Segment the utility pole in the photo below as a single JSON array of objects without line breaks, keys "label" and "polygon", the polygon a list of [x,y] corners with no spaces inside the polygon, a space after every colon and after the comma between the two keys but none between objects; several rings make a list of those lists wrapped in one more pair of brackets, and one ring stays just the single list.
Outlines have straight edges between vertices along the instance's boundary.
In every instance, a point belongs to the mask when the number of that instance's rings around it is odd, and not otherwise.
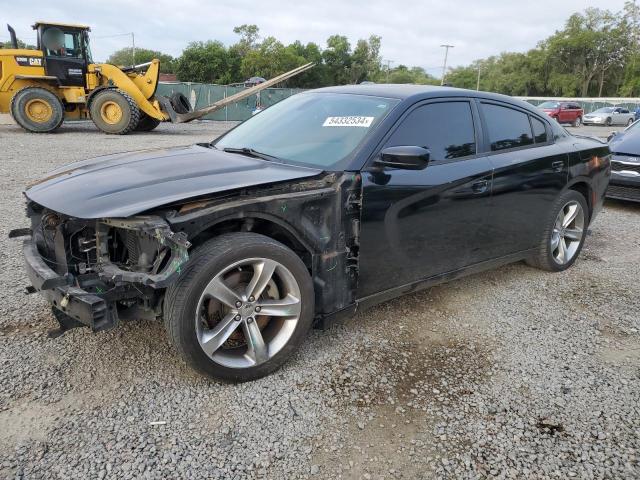
[{"label": "utility pole", "polygon": [[136,65],[135,56],[135,37],[134,32],[131,32],[132,42],[132,53],[133,65]]},{"label": "utility pole", "polygon": [[390,64],[395,62],[392,60],[386,60],[387,67],[386,72],[386,81],[388,84],[389,78],[390,68]]},{"label": "utility pole", "polygon": [[439,46],[445,48],[445,52],[443,68],[442,74],[441,85],[444,85],[445,81],[446,73],[446,69],[448,56],[448,52],[450,48],[454,48],[454,45],[453,45],[444,44]]},{"label": "utility pole", "polygon": [[482,63],[478,62],[478,66],[477,83],[476,90],[479,91],[480,82],[481,68],[481,64]]}]

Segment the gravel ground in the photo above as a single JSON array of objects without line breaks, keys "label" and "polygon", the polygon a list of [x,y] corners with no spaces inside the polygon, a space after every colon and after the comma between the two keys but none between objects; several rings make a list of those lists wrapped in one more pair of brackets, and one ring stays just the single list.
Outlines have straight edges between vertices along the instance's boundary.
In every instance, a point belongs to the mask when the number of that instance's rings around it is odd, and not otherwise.
[{"label": "gravel ground", "polygon": [[248,384],[228,385],[206,380],[190,371],[170,347],[160,323],[142,321],[125,324],[112,331],[96,334],[78,328],[53,341],[45,333],[56,325],[43,299],[21,293],[26,283],[18,243],[6,239],[8,229],[25,226],[21,188],[59,164],[105,153],[206,141],[228,128],[225,124],[201,123],[183,126],[163,125],[154,133],[118,137],[103,135],[87,124],[69,125],[53,135],[30,135],[13,126],[0,126],[3,159],[0,168],[0,430],[0,478],[471,478],[640,478],[640,318],[640,206],[609,201],[593,226],[580,259],[570,271],[551,275],[517,263],[380,305],[326,331],[314,331],[300,352],[276,375]]}]

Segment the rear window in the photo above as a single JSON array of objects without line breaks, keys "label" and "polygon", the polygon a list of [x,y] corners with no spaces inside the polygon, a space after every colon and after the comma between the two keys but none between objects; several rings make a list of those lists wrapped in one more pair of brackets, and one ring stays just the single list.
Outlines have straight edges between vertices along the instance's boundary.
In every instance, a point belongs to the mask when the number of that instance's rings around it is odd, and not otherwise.
[{"label": "rear window", "polygon": [[526,146],[534,143],[529,116],[525,113],[506,107],[490,104],[483,103],[482,108],[488,131],[491,149],[492,151],[496,151]]},{"label": "rear window", "polygon": [[535,143],[545,143],[548,139],[546,130],[545,126],[543,122],[534,117],[531,117],[531,123],[533,128],[533,132]]}]

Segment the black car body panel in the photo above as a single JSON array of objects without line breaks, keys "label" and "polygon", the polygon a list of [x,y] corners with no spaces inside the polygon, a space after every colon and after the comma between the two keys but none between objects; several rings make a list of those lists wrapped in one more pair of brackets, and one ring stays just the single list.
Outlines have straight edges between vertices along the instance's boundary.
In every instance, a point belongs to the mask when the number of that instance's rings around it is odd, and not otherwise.
[{"label": "black car body panel", "polygon": [[199,145],[110,155],[74,163],[57,169],[25,192],[28,198],[57,212],[79,218],[127,217],[166,204],[190,198],[264,184],[304,178],[320,174],[320,170],[263,161],[258,159],[236,155]]},{"label": "black car body panel", "polygon": [[[31,280],[61,310],[73,305],[72,316],[98,330],[116,324],[124,306],[161,316],[164,289],[179,275],[192,250],[218,234],[241,231],[259,232],[281,242],[298,254],[309,270],[315,286],[316,320],[321,321],[427,286],[529,256],[538,244],[552,205],[561,193],[571,188],[583,193],[589,205],[591,221],[601,207],[610,172],[608,146],[597,140],[572,136],[530,104],[499,95],[443,87],[365,85],[322,89],[316,91],[399,99],[397,104],[337,171],[309,168],[226,153],[206,145],[158,151],[114,155],[62,167],[27,191],[31,233],[25,242]],[[432,157],[426,169],[410,170],[380,166],[381,151],[402,136],[403,122],[415,112],[429,112],[432,105],[446,109],[451,102],[466,112],[469,137],[439,150],[419,139],[413,145],[430,150]],[[508,109],[529,124],[531,139],[513,138],[494,142],[487,116],[487,104]],[[104,300],[108,313],[97,320],[86,318],[92,307],[102,312],[99,302],[89,307],[73,300],[84,295]]]},{"label": "black car body panel", "polygon": [[616,199],[640,202],[640,129],[631,127],[630,129],[613,137],[610,141],[610,147],[612,151],[611,168],[612,168],[610,185],[607,191],[607,197]]}]

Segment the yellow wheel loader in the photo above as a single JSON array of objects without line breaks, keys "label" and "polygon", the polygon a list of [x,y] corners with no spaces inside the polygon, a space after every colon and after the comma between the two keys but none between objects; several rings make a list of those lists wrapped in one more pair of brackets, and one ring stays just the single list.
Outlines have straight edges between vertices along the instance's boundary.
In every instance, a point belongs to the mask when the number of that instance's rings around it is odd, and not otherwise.
[{"label": "yellow wheel loader", "polygon": [[124,134],[134,131],[151,131],[163,121],[182,123],[197,119],[311,68],[314,64],[307,64],[194,112],[183,94],[174,94],[171,98],[156,95],[160,65],[157,59],[144,64],[127,67],[120,67],[103,63],[94,63],[91,57],[88,26],[45,22],[37,22],[32,26],[37,33],[37,49],[19,49],[14,29],[8,26],[12,45],[10,49],[0,49],[0,113],[10,113],[15,121],[26,130],[39,133],[52,132],[59,128],[65,119],[91,119],[100,130],[112,134]]}]

